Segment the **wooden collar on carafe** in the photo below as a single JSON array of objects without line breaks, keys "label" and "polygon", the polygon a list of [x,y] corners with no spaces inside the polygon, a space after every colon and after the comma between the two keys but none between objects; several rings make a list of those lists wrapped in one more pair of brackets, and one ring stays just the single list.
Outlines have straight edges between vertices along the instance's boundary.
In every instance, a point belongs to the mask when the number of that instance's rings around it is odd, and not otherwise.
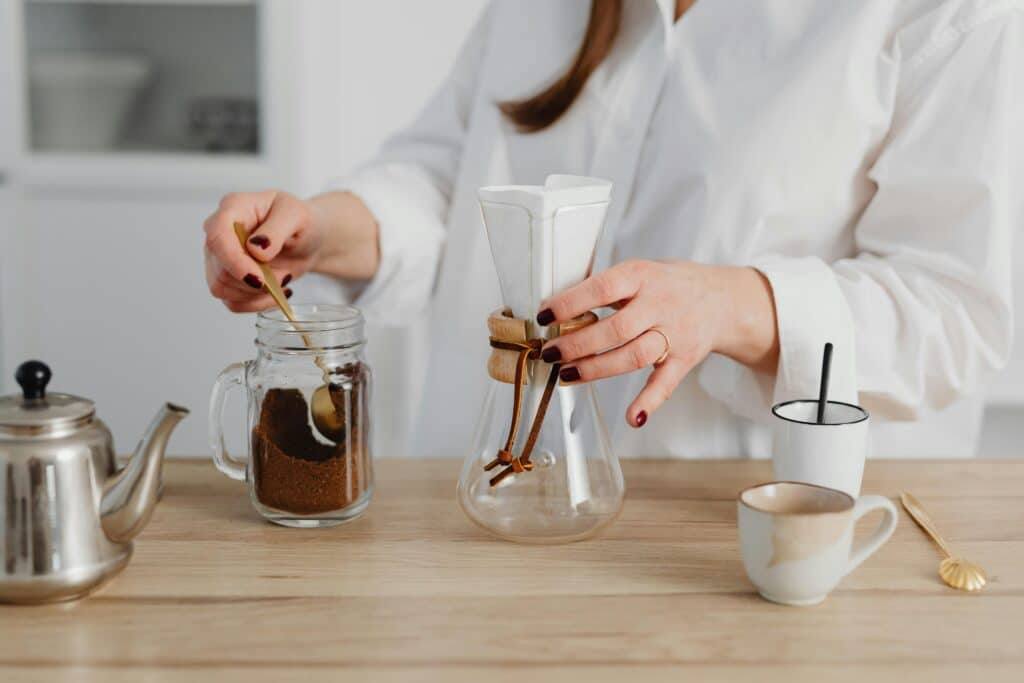
[{"label": "wooden collar on carafe", "polygon": [[[560,363],[551,364],[546,384],[526,441],[521,452],[517,457],[512,452],[522,413],[522,386],[529,381],[528,361],[539,359],[544,339],[527,337],[530,321],[513,317],[509,309],[498,309],[489,316],[488,321],[492,351],[488,364],[488,372],[493,379],[514,385],[513,415],[504,448],[500,449],[494,459],[484,467],[487,472],[502,464],[506,468],[490,479],[490,485],[495,486],[510,474],[532,470],[531,454],[539,434],[554,388],[558,381]],[[553,333],[552,338],[580,329],[596,322],[599,318],[592,312],[588,312],[567,322],[553,325],[549,328]]]}]

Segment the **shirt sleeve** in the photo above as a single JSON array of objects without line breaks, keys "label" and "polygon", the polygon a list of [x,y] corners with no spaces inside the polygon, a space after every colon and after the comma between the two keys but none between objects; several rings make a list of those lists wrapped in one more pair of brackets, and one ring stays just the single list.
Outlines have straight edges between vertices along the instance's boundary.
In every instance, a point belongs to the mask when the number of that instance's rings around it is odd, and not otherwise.
[{"label": "shirt sleeve", "polygon": [[379,227],[380,264],[377,272],[368,283],[355,283],[324,277],[303,278],[308,288],[304,293],[324,299],[353,300],[373,320],[380,323],[399,322],[423,309],[430,299],[445,238],[448,209],[477,90],[478,75],[490,22],[488,9],[478,20],[460,51],[452,71],[411,125],[385,142],[377,158],[348,176],[333,180],[327,185],[330,191],[348,191],[359,197],[373,215]]},{"label": "shirt sleeve", "polygon": [[1011,232],[1022,216],[1021,161],[1024,151],[1018,130],[1024,108],[1019,76],[1024,65],[1024,13],[1013,9],[949,28],[905,63],[888,138],[869,175],[878,188],[855,230],[856,256],[828,264],[815,257],[780,259],[754,264],[770,281],[775,301],[781,352],[775,381],[716,359],[701,376],[705,388],[750,417],[764,414],[764,402],[816,396],[822,345],[831,340],[836,346],[831,393],[843,400],[858,399],[875,417],[907,421],[942,408],[977,390],[987,376],[1007,362],[1012,340]]}]

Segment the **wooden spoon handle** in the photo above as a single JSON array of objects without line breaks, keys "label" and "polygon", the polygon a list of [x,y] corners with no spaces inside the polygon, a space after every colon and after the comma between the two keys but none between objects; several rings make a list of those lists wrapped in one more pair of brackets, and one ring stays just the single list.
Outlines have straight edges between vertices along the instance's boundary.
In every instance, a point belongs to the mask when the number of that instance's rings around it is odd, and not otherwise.
[{"label": "wooden spoon handle", "polygon": [[900,496],[902,505],[911,517],[933,540],[943,551],[948,557],[952,557],[953,553],[939,533],[930,517],[925,511],[920,502],[912,495],[908,492],[902,492]]}]

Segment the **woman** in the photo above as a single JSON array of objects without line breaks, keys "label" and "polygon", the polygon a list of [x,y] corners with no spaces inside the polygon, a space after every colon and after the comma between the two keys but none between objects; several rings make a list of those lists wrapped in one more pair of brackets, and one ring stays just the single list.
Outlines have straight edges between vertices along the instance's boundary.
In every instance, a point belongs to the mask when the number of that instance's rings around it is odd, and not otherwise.
[{"label": "woman", "polygon": [[[315,271],[340,284],[331,296],[350,295],[375,317],[398,322],[428,306],[431,320],[429,371],[412,447],[426,454],[461,454],[471,431],[486,377],[486,315],[501,302],[475,196],[479,185],[540,182],[551,171],[609,178],[616,188],[593,278],[545,303],[538,317],[543,324],[614,304],[617,310],[597,325],[547,343],[545,358],[563,360],[565,382],[618,377],[598,384],[604,400],[626,414],[619,447],[623,454],[726,456],[768,453],[766,422],[772,401],[816,395],[821,349],[826,340],[836,344],[831,396],[863,404],[875,417],[875,455],[970,455],[978,432],[982,405],[974,394],[987,373],[1006,362],[1011,341],[1010,230],[1019,215],[1021,88],[1011,80],[1024,58],[1024,3],[1017,0],[863,0],[856,2],[638,1],[596,0],[587,2],[494,2],[476,25],[447,81],[412,126],[387,143],[377,160],[318,197],[303,201],[280,191],[229,195],[206,223],[206,261],[211,291],[233,311],[255,311],[273,305],[260,287],[254,260],[266,261],[285,280]],[[236,219],[253,231],[245,252],[232,235]],[[668,353],[649,374],[635,372]]]}]

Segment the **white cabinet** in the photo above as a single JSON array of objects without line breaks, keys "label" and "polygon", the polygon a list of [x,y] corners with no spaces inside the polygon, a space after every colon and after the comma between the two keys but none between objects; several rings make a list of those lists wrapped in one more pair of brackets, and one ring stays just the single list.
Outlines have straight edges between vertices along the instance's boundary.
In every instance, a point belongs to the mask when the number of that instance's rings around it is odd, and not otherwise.
[{"label": "white cabinet", "polygon": [[[203,275],[201,223],[225,191],[277,187],[309,195],[371,154],[384,137],[412,116],[443,77],[462,39],[484,3],[480,0],[446,0],[434,3],[380,3],[355,0],[86,0],[5,0],[0,3],[0,173],[9,179],[0,193],[0,393],[14,392],[13,368],[27,357],[39,357],[54,366],[53,388],[93,397],[125,452],[162,400],[180,401],[194,411],[172,440],[173,453],[206,452],[206,401],[215,374],[227,363],[252,357],[253,319],[229,313],[207,293]],[[154,71],[148,91],[108,148],[74,149],[50,146],[34,137],[29,78],[33,50],[66,48],[144,54]],[[375,402],[378,453],[397,453],[410,400],[402,389],[408,339],[404,333],[370,329],[370,351],[377,375]],[[226,150],[199,144],[188,135],[189,101],[207,96],[255,97],[259,120],[258,144],[254,148]]]},{"label": "white cabinet", "polygon": [[28,138],[32,151],[98,153],[117,151],[258,155],[260,148],[261,51],[260,8],[256,3],[207,2],[203,4],[115,2],[30,2],[24,6],[25,72],[28,97]]},{"label": "white cabinet", "polygon": [[[19,182],[29,186],[127,189],[131,187],[212,191],[231,184],[264,185],[292,177],[301,157],[293,153],[292,138],[301,131],[301,117],[294,107],[304,89],[308,93],[315,74],[294,73],[295,55],[310,23],[326,27],[341,20],[341,4],[315,0],[311,2],[192,0],[162,2],[117,0],[10,0],[0,12],[0,38],[10,87],[3,92],[4,126],[12,144]],[[336,49],[327,41],[320,49],[328,60]]]}]

